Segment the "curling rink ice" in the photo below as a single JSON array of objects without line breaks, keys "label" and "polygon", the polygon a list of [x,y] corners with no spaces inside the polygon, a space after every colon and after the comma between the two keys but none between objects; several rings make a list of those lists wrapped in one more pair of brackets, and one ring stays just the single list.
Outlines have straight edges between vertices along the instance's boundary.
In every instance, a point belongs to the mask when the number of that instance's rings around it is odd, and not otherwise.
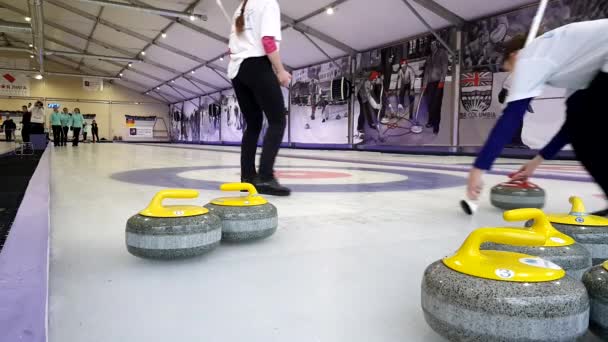
[{"label": "curling rink ice", "polygon": [[[49,317],[49,337],[51,342],[134,342],[141,341],[220,342],[243,341],[319,342],[444,341],[426,325],[420,305],[420,285],[424,269],[433,262],[455,251],[473,229],[486,226],[504,226],[500,211],[490,206],[488,196],[490,187],[507,179],[505,175],[487,175],[484,201],[476,217],[463,215],[458,204],[464,192],[466,172],[472,158],[412,156],[346,151],[282,150],[276,164],[282,182],[295,190],[289,198],[268,197],[279,210],[279,231],[267,240],[246,244],[223,244],[207,256],[181,261],[162,262],[139,259],[129,254],[125,246],[125,225],[128,218],[145,207],[156,192],[164,188],[193,188],[201,191],[200,205],[223,194],[217,189],[220,183],[239,181],[239,148],[187,145],[83,144],[76,148],[51,148],[51,249]],[[546,212],[568,212],[570,195],[580,195],[589,210],[603,209],[606,204],[599,190],[576,162],[547,162],[534,181],[547,191]],[[500,160],[496,171],[516,170],[522,160]],[[584,341],[597,341],[590,336]]]}]

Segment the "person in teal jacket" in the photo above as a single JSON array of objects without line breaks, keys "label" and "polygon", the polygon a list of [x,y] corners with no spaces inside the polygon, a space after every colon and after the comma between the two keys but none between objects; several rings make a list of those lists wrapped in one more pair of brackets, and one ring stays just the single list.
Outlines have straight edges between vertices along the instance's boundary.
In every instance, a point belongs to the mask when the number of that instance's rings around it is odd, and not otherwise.
[{"label": "person in teal jacket", "polygon": [[78,146],[78,145],[80,138],[80,133],[83,127],[84,122],[84,118],[80,112],[79,108],[75,108],[72,117],[73,140],[73,146]]},{"label": "person in teal jacket", "polygon": [[50,122],[52,130],[54,146],[61,146],[62,142],[62,127],[61,118],[62,114],[60,113],[59,112],[57,107],[53,108],[53,112],[50,117]]},{"label": "person in teal jacket", "polygon": [[66,146],[68,138],[67,140],[69,130],[71,126],[71,115],[69,112],[68,108],[63,108],[63,112],[60,117],[62,129],[61,134],[61,142],[60,146]]}]

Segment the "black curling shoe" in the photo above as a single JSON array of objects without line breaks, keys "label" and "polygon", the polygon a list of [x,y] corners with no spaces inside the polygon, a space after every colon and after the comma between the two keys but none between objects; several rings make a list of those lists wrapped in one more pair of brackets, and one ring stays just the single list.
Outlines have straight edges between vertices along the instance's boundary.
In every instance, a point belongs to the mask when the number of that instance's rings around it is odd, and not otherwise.
[{"label": "black curling shoe", "polygon": [[288,196],[292,193],[290,189],[281,185],[274,177],[273,179],[265,181],[260,180],[255,183],[254,184],[258,192],[261,194],[276,196]]}]

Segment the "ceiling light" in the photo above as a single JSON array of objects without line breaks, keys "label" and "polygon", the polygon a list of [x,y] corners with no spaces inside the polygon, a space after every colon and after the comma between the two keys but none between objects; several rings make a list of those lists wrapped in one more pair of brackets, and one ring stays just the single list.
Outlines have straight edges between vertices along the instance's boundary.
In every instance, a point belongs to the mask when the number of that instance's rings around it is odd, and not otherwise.
[{"label": "ceiling light", "polygon": [[328,15],[332,15],[336,12],[335,11],[333,7],[330,7],[326,9],[326,14]]},{"label": "ceiling light", "polygon": [[195,74],[195,71],[193,70],[192,69],[191,74]]},{"label": "ceiling light", "polygon": [[123,77],[123,73],[121,73],[120,72],[119,77]]},{"label": "ceiling light", "polygon": [[221,56],[220,59],[220,61],[224,61],[224,56]]},{"label": "ceiling light", "polygon": [[171,80],[171,83],[175,83],[175,80]]},{"label": "ceiling light", "polygon": [[132,63],[128,63],[128,66],[129,68],[132,67],[133,64]]},{"label": "ceiling light", "polygon": [[141,51],[141,54],[142,56],[147,54],[146,53],[145,51]]},{"label": "ceiling light", "polygon": [[34,57],[34,55],[30,55],[30,58],[33,59]]},{"label": "ceiling light", "polygon": [[33,77],[38,80],[42,80],[43,78],[43,76],[41,74],[37,74],[37,75]]},{"label": "ceiling light", "polygon": [[160,90],[160,87],[156,87],[157,90]]},{"label": "ceiling light", "polygon": [[163,32],[161,35],[161,36],[163,39],[167,37],[167,33]]},{"label": "ceiling light", "polygon": [[192,15],[191,14],[189,18],[191,21],[195,21],[196,20],[196,16]]},{"label": "ceiling light", "polygon": [[35,46],[33,44],[29,44],[29,47],[32,48]]},{"label": "ceiling light", "polygon": [[27,17],[24,18],[26,22],[31,22],[32,18],[30,17],[25,16]]}]

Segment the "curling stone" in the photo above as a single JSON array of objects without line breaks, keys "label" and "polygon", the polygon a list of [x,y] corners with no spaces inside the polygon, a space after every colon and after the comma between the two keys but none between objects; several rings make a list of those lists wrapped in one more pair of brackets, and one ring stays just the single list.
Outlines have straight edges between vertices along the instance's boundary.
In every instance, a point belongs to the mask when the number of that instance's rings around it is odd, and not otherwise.
[{"label": "curling stone", "polygon": [[536,257],[518,253],[502,251],[480,251],[480,245],[487,242],[525,246],[539,246],[545,243],[545,236],[529,230],[503,228],[482,228],[471,233],[461,247],[454,255],[434,263],[427,268],[422,281],[421,302],[426,321],[433,330],[451,341],[573,341],[585,334],[589,323],[589,301],[586,289],[581,282],[566,275],[565,271],[553,263]]},{"label": "curling stone", "polygon": [[271,236],[277,230],[278,222],[277,209],[259,194],[253,185],[248,183],[231,183],[229,184],[224,184],[219,188],[223,191],[248,191],[248,196],[220,198],[214,200],[205,206],[211,213],[220,217],[222,224],[222,241],[239,242],[261,239]]},{"label": "curling stone", "polygon": [[605,340],[608,340],[608,260],[601,265],[596,266],[584,275],[583,281],[588,291],[591,303],[590,323],[592,331],[596,333]]},{"label": "curling stone", "polygon": [[147,208],[130,218],[127,223],[126,230],[126,242],[128,251],[132,254],[143,258],[162,259],[176,259],[197,256],[205,253],[216,247],[221,239],[221,221],[219,217],[209,213],[209,210],[201,206],[163,206],[162,202],[166,199],[193,199],[199,196],[198,190],[164,190],[157,193]]},{"label": "curling stone", "polygon": [[608,259],[608,219],[601,217],[588,214],[581,199],[573,196],[569,199],[572,206],[570,213],[566,214],[562,214],[548,215],[548,219],[555,228],[561,232],[572,237],[589,251],[592,256],[593,265],[597,265]]},{"label": "curling stone", "polygon": [[531,230],[548,238],[542,246],[517,246],[489,243],[483,244],[482,249],[487,250],[493,250],[508,251],[526,254],[536,256],[556,264],[564,269],[568,275],[575,279],[580,280],[585,272],[586,272],[592,267],[592,260],[590,252],[583,246],[577,243],[573,238],[558,231],[552,226],[544,213],[538,209],[517,209],[519,210],[508,211],[503,214],[505,221],[514,221],[522,215],[519,211],[526,211],[525,216],[535,216],[534,222],[530,229]]},{"label": "curling stone", "polygon": [[491,204],[496,207],[504,210],[508,210],[524,208],[543,208],[545,203],[545,191],[536,184],[522,180],[511,180],[511,181],[499,184],[491,189]]}]

